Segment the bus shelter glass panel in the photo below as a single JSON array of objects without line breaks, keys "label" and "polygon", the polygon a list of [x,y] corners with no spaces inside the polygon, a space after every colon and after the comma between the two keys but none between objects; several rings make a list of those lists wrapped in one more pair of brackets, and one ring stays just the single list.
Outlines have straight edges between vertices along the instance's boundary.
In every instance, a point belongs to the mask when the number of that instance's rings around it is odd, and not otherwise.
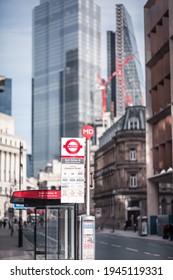
[{"label": "bus shelter glass panel", "polygon": [[45,248],[46,240],[46,219],[46,210],[44,209],[36,209],[35,216],[32,216],[31,223],[31,225],[35,227],[34,231],[35,247],[35,258],[38,259],[45,259],[46,253],[46,246]]},{"label": "bus shelter glass panel", "polygon": [[39,259],[75,259],[75,210],[74,206],[59,206],[57,207],[48,207],[45,209],[44,218],[42,214],[42,222],[37,223],[36,227],[36,258]]},{"label": "bus shelter glass panel", "polygon": [[47,211],[47,237],[46,244],[47,248],[46,252],[47,256],[47,259],[74,259],[75,254],[74,249],[74,245],[75,239],[74,234],[75,230],[74,225],[74,207],[61,207],[57,209],[53,208],[48,208]]}]

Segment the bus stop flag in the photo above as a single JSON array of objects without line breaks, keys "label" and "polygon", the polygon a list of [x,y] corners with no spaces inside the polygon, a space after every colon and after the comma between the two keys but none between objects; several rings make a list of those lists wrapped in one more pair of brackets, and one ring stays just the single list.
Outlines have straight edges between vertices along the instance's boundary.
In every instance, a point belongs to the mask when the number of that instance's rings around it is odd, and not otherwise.
[{"label": "bus stop flag", "polygon": [[61,202],[64,203],[84,203],[84,138],[62,138],[61,141]]}]

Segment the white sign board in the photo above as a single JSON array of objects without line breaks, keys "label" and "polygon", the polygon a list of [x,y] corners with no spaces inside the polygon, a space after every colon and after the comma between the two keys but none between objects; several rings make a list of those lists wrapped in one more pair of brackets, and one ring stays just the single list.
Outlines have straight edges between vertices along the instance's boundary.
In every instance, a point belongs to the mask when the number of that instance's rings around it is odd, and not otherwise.
[{"label": "white sign board", "polygon": [[84,203],[84,139],[82,138],[62,138],[61,147],[61,199],[61,203]]},{"label": "white sign board", "polygon": [[61,141],[61,158],[84,158],[84,138],[62,138]]}]

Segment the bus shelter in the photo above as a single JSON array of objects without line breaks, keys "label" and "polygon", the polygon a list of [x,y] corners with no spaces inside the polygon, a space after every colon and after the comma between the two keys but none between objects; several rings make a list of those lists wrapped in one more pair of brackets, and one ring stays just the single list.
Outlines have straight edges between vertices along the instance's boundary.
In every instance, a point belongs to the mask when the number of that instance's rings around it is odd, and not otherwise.
[{"label": "bus shelter", "polygon": [[24,210],[26,206],[34,208],[34,216],[35,216],[33,224],[31,227],[31,231],[34,230],[34,259],[43,259],[47,260],[52,259],[54,260],[59,259],[64,260],[66,259],[73,260],[77,259],[77,249],[78,245],[76,244],[77,236],[77,204],[61,204],[61,190],[27,190],[25,191],[15,191],[11,198],[11,203],[14,203],[24,205]]}]

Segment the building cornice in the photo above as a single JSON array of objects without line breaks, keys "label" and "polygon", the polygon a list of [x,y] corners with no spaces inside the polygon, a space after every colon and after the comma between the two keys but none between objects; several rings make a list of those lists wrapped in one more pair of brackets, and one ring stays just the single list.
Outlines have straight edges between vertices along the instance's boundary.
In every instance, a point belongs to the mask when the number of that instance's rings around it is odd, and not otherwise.
[{"label": "building cornice", "polygon": [[160,111],[151,117],[147,119],[147,122],[150,124],[154,124],[158,122],[163,119],[169,115],[171,115],[171,104],[167,105],[167,107],[163,108],[160,109]]}]

